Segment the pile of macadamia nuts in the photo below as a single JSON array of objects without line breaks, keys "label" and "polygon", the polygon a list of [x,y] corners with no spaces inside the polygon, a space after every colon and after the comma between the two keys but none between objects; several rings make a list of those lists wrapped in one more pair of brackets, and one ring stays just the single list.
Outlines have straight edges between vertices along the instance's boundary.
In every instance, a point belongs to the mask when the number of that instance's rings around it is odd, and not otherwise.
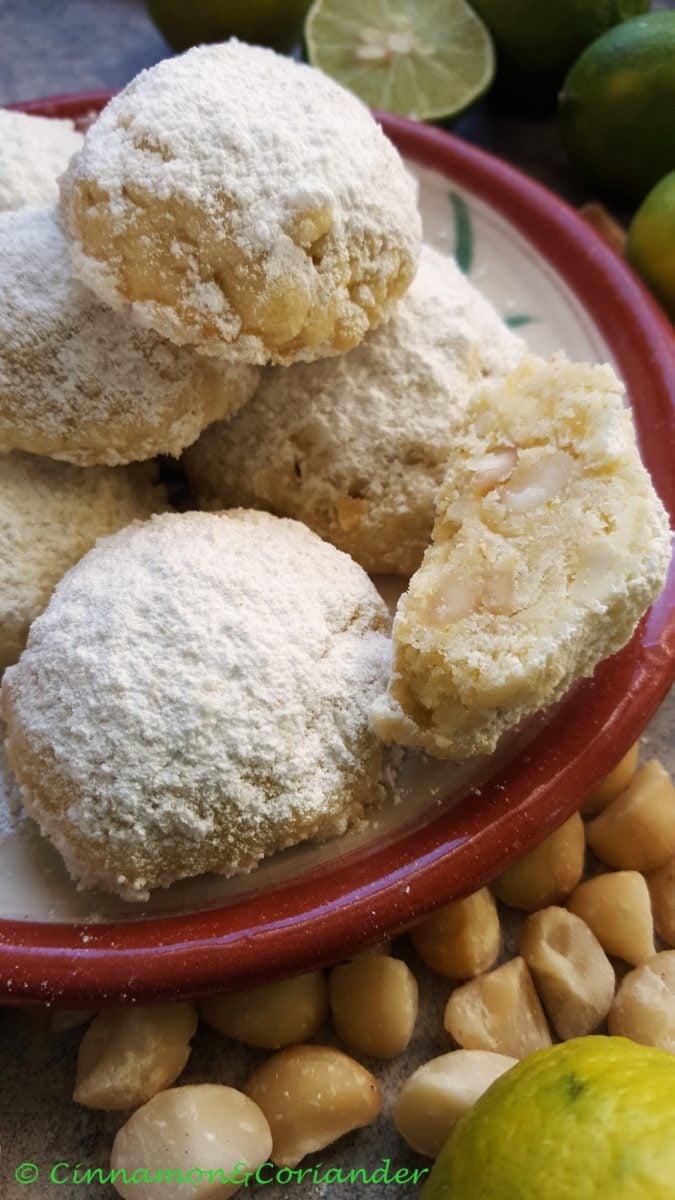
[{"label": "pile of macadamia nuts", "polygon": [[[419,1066],[402,1085],[391,1115],[400,1134],[419,1155],[436,1157],[456,1121],[502,1073],[519,1060],[553,1042],[603,1031],[675,1053],[675,949],[658,950],[657,943],[675,948],[675,787],[657,760],[639,766],[636,744],[575,814],[531,853],[503,873],[492,885],[432,913],[409,933],[416,955],[433,972],[454,982],[445,1008],[444,1025],[453,1049]],[[418,983],[412,969],[384,943],[325,972],[320,970],[248,991],[166,1006],[104,1010],[93,1017],[80,1046],[73,1100],[91,1108],[133,1113],[115,1136],[111,1166],[131,1174],[150,1160],[178,1168],[188,1160],[207,1168],[256,1170],[263,1162],[291,1168],[352,1130],[373,1123],[384,1104],[378,1079],[357,1058],[384,1060],[400,1055],[411,1041],[418,1013]],[[172,1087],[186,1065],[199,1019],[223,1036],[272,1053],[256,1066],[240,1090],[217,1083]],[[140,1200],[155,1200],[157,1185],[115,1183],[119,1194]],[[519,930],[518,956],[504,957],[502,924]],[[51,1029],[64,1029],[92,1014],[50,1014]],[[316,1042],[329,1019],[344,1051]],[[231,1195],[240,1184],[230,1183],[218,1194]],[[163,1185],[161,1195],[170,1200],[172,1190]]]}]

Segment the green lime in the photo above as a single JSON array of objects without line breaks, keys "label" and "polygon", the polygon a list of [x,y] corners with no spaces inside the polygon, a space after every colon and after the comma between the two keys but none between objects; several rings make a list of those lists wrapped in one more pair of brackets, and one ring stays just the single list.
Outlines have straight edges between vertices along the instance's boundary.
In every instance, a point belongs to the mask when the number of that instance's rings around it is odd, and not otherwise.
[{"label": "green lime", "polygon": [[647,196],[630,225],[626,247],[626,254],[630,262],[675,322],[675,170],[658,183]]},{"label": "green lime", "polygon": [[442,1150],[424,1188],[421,1200],[673,1200],[675,1175],[675,1055],[620,1038],[595,1036],[575,1039],[535,1053],[502,1075],[455,1127]]},{"label": "green lime", "polygon": [[310,62],[359,95],[370,106],[418,119],[433,119],[456,115],[487,89],[494,75],[494,52],[487,29],[464,0],[383,0],[367,5],[362,0],[314,0],[304,29]]},{"label": "green lime", "polygon": [[636,18],[614,28],[586,49],[567,75],[560,98],[560,119],[563,142],[572,163],[600,190],[641,200],[656,182],[675,167],[675,12],[661,11]]},{"label": "green lime", "polygon": [[585,47],[616,24],[649,10],[650,0],[543,0],[481,0],[472,0],[472,5],[490,29],[497,47],[499,76],[514,90],[524,94],[533,89],[556,93],[567,70]]},{"label": "green lime", "polygon": [[290,51],[300,42],[303,21],[311,0],[203,0],[146,0],[146,7],[158,27],[174,50],[182,51],[194,45],[221,41],[233,36],[250,43],[272,46],[281,51]]}]

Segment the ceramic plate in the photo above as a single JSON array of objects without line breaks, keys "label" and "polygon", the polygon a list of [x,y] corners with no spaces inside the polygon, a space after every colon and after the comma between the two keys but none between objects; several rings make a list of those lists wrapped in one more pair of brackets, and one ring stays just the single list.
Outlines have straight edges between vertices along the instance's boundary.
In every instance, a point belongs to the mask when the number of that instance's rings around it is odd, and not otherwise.
[{"label": "ceramic plate", "polygon": [[[267,860],[250,875],[227,881],[210,876],[178,884],[139,906],[90,892],[76,892],[56,854],[26,819],[11,817],[6,797],[0,796],[0,995],[10,1002],[42,1001],[86,1005],[184,996],[250,985],[325,963],[401,930],[435,906],[481,886],[560,823],[639,735],[675,676],[675,576],[626,649],[603,665],[562,703],[529,726],[496,757],[459,768],[411,755],[397,782],[397,799],[374,816],[366,832],[293,849]],[[611,361],[626,381],[645,461],[671,515],[675,514],[675,355],[671,328],[635,277],[584,222],[552,194],[492,157],[431,127],[383,116],[384,127],[418,177],[426,239],[452,256],[534,350],[544,355],[561,347],[578,360]],[[108,97],[88,94],[34,102],[20,107],[35,112],[86,120]],[[388,598],[395,600],[396,585],[381,581]]]}]

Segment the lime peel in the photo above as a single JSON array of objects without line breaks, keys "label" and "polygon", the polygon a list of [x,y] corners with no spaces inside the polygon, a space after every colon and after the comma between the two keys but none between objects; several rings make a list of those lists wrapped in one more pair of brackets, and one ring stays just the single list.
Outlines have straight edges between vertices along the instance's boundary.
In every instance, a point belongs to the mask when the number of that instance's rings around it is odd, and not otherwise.
[{"label": "lime peel", "polygon": [[536,1052],[500,1076],[453,1129],[424,1188],[422,1200],[494,1200],[530,1196],[540,1200],[595,1200],[608,1195],[613,1200],[672,1200],[675,1171],[675,1055],[618,1037],[586,1036]]},{"label": "lime peel", "polygon": [[675,171],[671,171],[649,193],[634,217],[629,229],[626,250],[627,259],[643,279],[675,323]]},{"label": "lime peel", "polygon": [[675,11],[655,11],[617,25],[587,47],[567,74],[560,98],[560,129],[564,146],[573,165],[599,192],[625,196],[640,203],[653,186],[675,167]]}]

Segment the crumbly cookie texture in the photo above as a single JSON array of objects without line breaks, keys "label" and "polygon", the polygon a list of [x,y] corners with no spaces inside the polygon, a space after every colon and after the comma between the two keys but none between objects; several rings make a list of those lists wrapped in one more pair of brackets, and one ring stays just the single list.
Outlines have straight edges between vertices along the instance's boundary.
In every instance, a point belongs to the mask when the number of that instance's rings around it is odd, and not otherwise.
[{"label": "crumbly cookie texture", "polygon": [[234,511],[223,514],[169,514],[136,524],[99,543],[59,584],[45,613],[32,626],[28,644],[18,664],[6,671],[0,696],[8,727],[7,754],[21,789],[24,806],[61,853],[72,876],[83,886],[99,886],[129,899],[144,899],[149,889],[209,870],[226,875],[249,871],[264,856],[298,841],[341,833],[360,819],[378,794],[382,748],[369,726],[368,708],[386,684],[390,663],[387,610],[362,568],[300,524],[261,513]]},{"label": "crumbly cookie texture", "polygon": [[319,71],[264,49],[233,41],[198,47],[141,73],[102,111],[61,183],[62,208],[73,241],[76,273],[103,301],[118,308],[130,303],[135,319],[174,341],[232,361],[289,363],[348,351],[389,314],[393,301],[408,288],[415,271],[421,237],[415,185],[394,148],[361,102]]},{"label": "crumbly cookie texture", "polygon": [[166,490],[157,483],[155,466],[150,464],[114,469],[104,467],[85,469],[26,454],[15,453],[0,458],[0,671],[17,660],[25,644],[30,624],[45,608],[57,582],[94,544],[97,538],[111,534],[133,521],[146,518],[166,508]]},{"label": "crumbly cookie texture", "polygon": [[27,819],[24,813],[18,786],[7,761],[4,746],[6,732],[4,722],[0,719],[0,842],[5,834],[11,833],[20,828],[23,823]]},{"label": "crumbly cookie texture", "polygon": [[212,362],[136,326],[127,314],[116,313],[105,307],[73,277],[67,243],[58,223],[55,208],[0,214],[0,451],[23,450],[84,465],[115,465],[147,459],[161,453],[177,456],[212,421],[232,415],[255,392],[260,372],[253,366]]},{"label": "crumbly cookie texture", "polygon": [[58,178],[66,168],[71,157],[82,146],[83,138],[70,120],[46,118],[0,108],[0,212],[28,207],[37,208],[53,205],[58,201]]},{"label": "crumbly cookie texture", "polygon": [[513,369],[525,349],[450,259],[424,245],[416,279],[388,322],[368,335],[357,349],[336,359],[266,370],[255,398],[230,422],[213,424],[185,454],[184,462],[200,507],[216,509],[240,505],[261,508],[299,519],[350,555],[369,572],[411,574],[419,564],[430,538],[434,515],[434,499],[452,449],[454,425],[462,415],[480,375]]},{"label": "crumbly cookie texture", "polygon": [[433,541],[399,606],[394,626],[394,672],[388,693],[373,707],[373,725],[384,740],[422,747],[434,755],[458,760],[493,750],[501,735],[530,714],[558,699],[578,677],[590,675],[598,662],[617,651],[630,637],[640,617],[661,591],[670,559],[670,533],[666,514],[639,459],[630,413],[622,405],[623,388],[610,366],[575,365],[559,354],[548,363],[529,357],[504,381],[485,384],[470,407],[446,480],[439,494]]}]

